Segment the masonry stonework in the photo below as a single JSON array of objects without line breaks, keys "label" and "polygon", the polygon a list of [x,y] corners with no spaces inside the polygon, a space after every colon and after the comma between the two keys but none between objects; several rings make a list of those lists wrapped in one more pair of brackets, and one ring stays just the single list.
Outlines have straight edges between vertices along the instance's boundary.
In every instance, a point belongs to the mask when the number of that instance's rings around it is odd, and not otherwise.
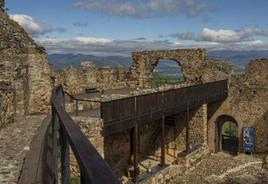
[{"label": "masonry stonework", "polygon": [[[18,24],[10,19],[4,10],[0,12],[0,59],[0,65],[2,65],[0,73],[1,73],[0,78],[1,81],[8,80],[10,81],[12,86],[16,92],[17,101],[18,105],[17,109],[19,114],[29,114],[44,113],[48,112],[49,108],[49,104],[51,88],[50,71],[47,59],[47,55],[42,47],[38,46]],[[3,4],[4,1],[0,2]]]},{"label": "masonry stonework", "polygon": [[268,130],[267,127],[267,117],[266,119],[268,108],[268,90],[267,81],[268,69],[267,71],[268,64],[267,60],[256,60],[250,62],[246,67],[245,75],[241,76],[232,76],[229,82],[229,96],[226,100],[208,105],[208,110],[209,142],[209,147],[210,151],[217,151],[217,138],[216,136],[219,128],[217,123],[217,118],[223,116],[228,116],[234,119],[234,120],[238,125],[239,147],[239,151],[242,152],[242,127],[255,127],[255,152],[267,152],[268,148],[267,146],[268,142],[267,135],[263,133]]}]

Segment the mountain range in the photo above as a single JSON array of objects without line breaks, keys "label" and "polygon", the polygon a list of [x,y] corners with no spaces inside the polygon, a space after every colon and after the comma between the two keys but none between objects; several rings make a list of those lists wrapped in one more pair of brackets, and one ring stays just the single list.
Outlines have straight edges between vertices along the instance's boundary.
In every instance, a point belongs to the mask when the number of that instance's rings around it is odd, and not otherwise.
[{"label": "mountain range", "polygon": [[[54,69],[61,69],[68,66],[72,66],[80,69],[80,63],[84,61],[92,61],[95,65],[97,67],[109,66],[114,67],[120,65],[127,68],[131,65],[132,59],[131,57],[117,56],[99,56],[80,54],[50,54],[48,57],[50,66],[51,64]],[[213,58],[222,60],[233,65],[234,65],[235,71],[239,73],[243,72],[246,64],[251,60],[258,58],[268,58],[268,50],[258,51],[238,51],[222,50],[217,51],[208,51],[209,58]],[[173,73],[174,68],[171,67],[179,67],[176,63],[171,61],[171,62],[166,61],[164,62],[159,62],[159,66],[157,68],[158,71],[165,71],[166,74],[169,69],[171,73]]]}]

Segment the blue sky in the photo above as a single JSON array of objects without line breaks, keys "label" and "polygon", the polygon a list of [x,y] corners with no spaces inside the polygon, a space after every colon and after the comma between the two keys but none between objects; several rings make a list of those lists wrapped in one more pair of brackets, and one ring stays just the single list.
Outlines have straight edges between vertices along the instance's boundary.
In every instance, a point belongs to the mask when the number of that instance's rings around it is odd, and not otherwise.
[{"label": "blue sky", "polygon": [[268,4],[268,0],[159,0],[52,0],[29,0],[25,1],[17,0],[6,0],[6,7],[9,9],[8,14],[23,27],[36,41],[44,46],[49,53],[81,53],[106,55],[129,54],[131,51],[149,49],[170,49],[190,47],[202,47],[217,50],[223,49],[244,50],[268,50],[268,14],[267,10]]}]

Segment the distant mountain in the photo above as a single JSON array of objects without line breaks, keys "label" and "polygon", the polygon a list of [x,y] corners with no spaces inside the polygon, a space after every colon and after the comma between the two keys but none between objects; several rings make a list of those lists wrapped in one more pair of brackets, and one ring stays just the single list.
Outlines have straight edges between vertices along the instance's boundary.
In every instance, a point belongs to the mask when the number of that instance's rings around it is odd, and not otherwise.
[{"label": "distant mountain", "polygon": [[[84,61],[92,61],[98,67],[109,66],[114,67],[118,65],[122,65],[123,67],[127,68],[131,65],[132,59],[131,57],[115,56],[99,56],[79,54],[52,54],[48,56],[49,62],[52,66],[52,67],[56,69],[60,69],[68,66],[72,66],[80,69],[80,63]],[[250,60],[258,58],[268,58],[268,51],[233,51],[223,50],[221,51],[209,51],[208,54],[209,57],[212,58],[220,59],[226,62],[234,65],[236,71],[240,73],[244,71],[244,67]],[[157,68],[158,73],[168,73],[175,74],[179,68],[175,62],[160,62]]]},{"label": "distant mountain", "polygon": [[128,68],[130,65],[132,61],[132,58],[130,57],[114,56],[96,56],[92,55],[76,54],[52,54],[48,56],[49,64],[51,64],[53,68],[57,69],[61,69],[66,67],[68,66],[72,66],[77,68],[81,68],[80,67],[81,62],[86,61],[91,61],[95,64],[98,69],[98,67],[109,66],[114,67],[120,65],[121,65],[126,68]]},{"label": "distant mountain", "polygon": [[244,71],[244,68],[246,64],[250,62],[250,60],[261,58],[268,58],[268,50],[258,51],[232,51],[224,50],[222,51],[209,51],[208,54],[209,57],[212,58],[220,59],[228,63],[233,64],[236,71],[236,72],[240,73]]}]

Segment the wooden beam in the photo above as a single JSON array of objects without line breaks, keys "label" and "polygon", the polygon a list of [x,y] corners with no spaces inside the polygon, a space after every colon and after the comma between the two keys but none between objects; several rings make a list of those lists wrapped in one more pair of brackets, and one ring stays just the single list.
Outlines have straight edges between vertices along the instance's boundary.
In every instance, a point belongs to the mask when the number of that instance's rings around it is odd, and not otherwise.
[{"label": "wooden beam", "polygon": [[164,113],[162,113],[161,126],[161,166],[164,167],[165,165],[165,117]]},{"label": "wooden beam", "polygon": [[134,128],[134,151],[133,149],[134,153],[134,182],[137,182],[138,170],[138,125],[137,122]]},{"label": "wooden beam", "polygon": [[189,123],[190,119],[189,114],[189,104],[187,104],[186,120],[186,151],[187,153],[190,149],[189,136]]}]

